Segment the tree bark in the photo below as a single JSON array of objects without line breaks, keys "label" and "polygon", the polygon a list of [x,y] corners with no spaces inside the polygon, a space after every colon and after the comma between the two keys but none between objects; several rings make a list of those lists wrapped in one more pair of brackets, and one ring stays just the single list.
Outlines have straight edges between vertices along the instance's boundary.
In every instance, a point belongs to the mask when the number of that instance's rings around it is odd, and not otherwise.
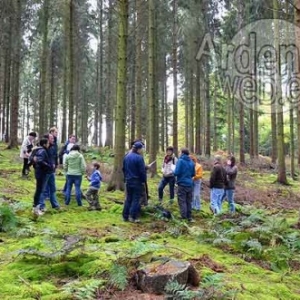
[{"label": "tree bark", "polygon": [[117,86],[116,123],[115,148],[114,167],[112,178],[108,186],[108,191],[115,190],[124,190],[124,184],[122,168],[123,164],[123,158],[125,151],[125,140],[124,129],[126,125],[126,82],[127,76],[126,72],[127,62],[127,49],[128,27],[128,0],[118,0],[118,17],[119,21],[118,30],[118,64],[117,77],[118,81]]},{"label": "tree bark", "polygon": [[156,151],[157,153],[156,145],[156,141],[157,137],[156,132],[156,108],[154,78],[154,64],[155,66],[154,53],[154,11],[155,7],[154,4],[154,0],[149,0],[148,3],[148,62],[148,94],[149,116],[149,161],[152,162],[156,159]]},{"label": "tree bark", "polygon": [[21,21],[22,7],[21,0],[14,0],[13,3],[14,9],[13,34],[14,39],[13,42],[13,46],[12,53],[13,57],[12,62],[12,76],[13,80],[12,91],[11,105],[10,116],[10,132],[9,143],[8,148],[13,148],[18,147],[18,128],[19,106],[19,94],[20,74],[20,70],[21,56],[20,58],[21,50]]},{"label": "tree bark", "polygon": [[178,2],[177,0],[173,0],[173,28],[172,35],[173,41],[172,56],[173,78],[173,132],[173,142],[174,152],[178,157],[178,107],[177,88],[177,51],[178,43],[177,39],[178,23],[178,17],[177,13],[178,7]]},{"label": "tree bark", "polygon": [[[283,110],[281,102],[283,97],[282,92],[282,82],[280,72],[281,65],[280,63],[280,59],[277,59],[277,65],[275,77],[276,91],[276,98],[277,120],[277,139],[278,161],[278,168],[277,181],[282,184],[288,184],[286,174],[285,156],[284,149],[284,129]],[[280,38],[279,34],[278,13],[278,4],[277,0],[273,0],[273,5],[274,11],[273,9],[274,23],[274,39],[275,49],[279,49],[279,38]]]},{"label": "tree bark", "polygon": [[47,65],[49,48],[48,41],[48,30],[49,8],[49,0],[44,0],[43,5],[43,14],[41,15],[42,31],[43,38],[42,39],[42,50],[40,66],[41,66],[41,79],[40,88],[39,111],[39,136],[41,136],[47,132],[46,115],[46,99],[47,77],[47,73],[48,63]]}]

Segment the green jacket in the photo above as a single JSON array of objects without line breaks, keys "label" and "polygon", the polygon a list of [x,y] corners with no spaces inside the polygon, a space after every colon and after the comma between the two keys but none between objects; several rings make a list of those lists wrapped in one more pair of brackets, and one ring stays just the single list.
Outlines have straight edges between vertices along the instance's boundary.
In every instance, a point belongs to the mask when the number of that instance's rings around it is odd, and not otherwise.
[{"label": "green jacket", "polygon": [[66,157],[64,163],[64,169],[67,175],[81,175],[85,174],[86,170],[86,165],[85,160],[83,156],[80,152],[76,151],[71,151]]}]

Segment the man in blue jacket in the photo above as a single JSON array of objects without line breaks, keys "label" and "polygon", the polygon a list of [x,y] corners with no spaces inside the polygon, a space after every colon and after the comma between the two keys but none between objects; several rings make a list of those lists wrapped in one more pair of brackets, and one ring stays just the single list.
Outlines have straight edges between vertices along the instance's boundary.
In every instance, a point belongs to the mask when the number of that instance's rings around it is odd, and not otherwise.
[{"label": "man in blue jacket", "polygon": [[132,149],[129,153],[125,155],[123,162],[123,170],[126,186],[126,198],[123,211],[123,217],[124,221],[128,221],[136,223],[140,222],[138,216],[140,209],[140,205],[139,201],[142,194],[144,185],[146,181],[146,172],[145,163],[142,155],[143,147],[143,142],[138,141],[133,144]]},{"label": "man in blue jacket", "polygon": [[190,222],[192,222],[192,202],[193,196],[192,198],[193,188],[193,179],[192,179],[195,175],[195,165],[189,156],[189,150],[185,148],[181,148],[181,155],[177,162],[174,174],[177,178],[178,191],[177,194],[178,198],[178,202],[182,219],[186,219]]}]

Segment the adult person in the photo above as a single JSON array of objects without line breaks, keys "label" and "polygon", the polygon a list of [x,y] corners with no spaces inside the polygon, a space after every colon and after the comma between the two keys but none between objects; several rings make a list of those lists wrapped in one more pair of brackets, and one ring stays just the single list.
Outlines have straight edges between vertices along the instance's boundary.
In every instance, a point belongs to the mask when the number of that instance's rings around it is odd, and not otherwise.
[{"label": "adult person", "polygon": [[142,142],[138,141],[133,144],[131,151],[125,155],[123,162],[123,170],[126,186],[126,199],[124,204],[123,215],[123,220],[138,223],[141,221],[138,218],[139,213],[140,209],[140,200],[143,190],[144,185],[146,181],[146,168],[142,153],[144,147]]},{"label": "adult person", "polygon": [[198,211],[200,211],[201,207],[201,202],[200,198],[201,194],[201,188],[203,173],[203,169],[200,163],[198,163],[198,160],[196,156],[194,155],[190,155],[190,157],[194,163],[195,165],[195,175],[193,178],[193,194],[192,209]]},{"label": "adult person", "polygon": [[[148,201],[150,197],[149,194],[148,186],[147,182],[147,178],[146,176],[146,180],[144,184],[142,189],[142,193],[140,199],[140,207],[143,206],[148,206]],[[132,152],[132,150],[134,143],[138,142],[142,143],[144,149],[145,145],[144,142],[140,139],[135,139],[131,144],[130,150],[126,153],[126,155]],[[152,167],[149,165],[145,165],[146,171],[150,169]]]},{"label": "adult person", "polygon": [[49,144],[49,140],[46,138],[42,138],[39,143],[40,146],[37,150],[35,154],[34,161],[34,166],[36,183],[36,187],[34,196],[33,207],[33,213],[37,215],[43,215],[43,213],[40,209],[40,201],[41,195],[45,187],[45,185],[47,174],[51,173],[53,170],[53,165],[48,155],[47,148],[48,150]]},{"label": "adult person", "polygon": [[[72,149],[76,142],[76,136],[72,134],[73,135],[70,135],[68,139],[60,151],[59,156],[59,158],[60,164],[64,164],[64,162],[71,149]],[[62,191],[65,195],[67,188],[67,173],[66,175],[66,180]]]},{"label": "adult person", "polygon": [[47,152],[49,159],[52,165],[52,169],[51,172],[47,173],[45,180],[45,187],[41,195],[40,200],[40,209],[41,211],[45,211],[45,201],[48,196],[53,209],[60,209],[60,206],[57,200],[56,195],[55,171],[55,170],[57,166],[57,148],[55,145],[55,140],[53,135],[51,134],[47,134],[42,137],[48,139],[49,143],[49,148],[48,146]]},{"label": "adult person", "polygon": [[195,175],[195,165],[189,156],[189,151],[186,147],[181,149],[181,154],[176,165],[175,169],[174,174],[177,178],[178,191],[177,194],[179,207],[180,209],[181,219],[186,220],[193,223],[192,214],[192,206],[193,184],[193,179],[192,179]]},{"label": "adult person", "polygon": [[82,196],[81,188],[82,178],[86,171],[86,164],[85,160],[83,156],[80,152],[80,148],[79,145],[74,145],[71,149],[69,154],[66,157],[64,163],[64,169],[67,175],[67,188],[65,196],[65,205],[69,205],[71,197],[71,192],[73,184],[75,185],[75,191],[76,199],[78,206],[82,206],[81,196]]},{"label": "adult person", "polygon": [[53,137],[53,141],[52,145],[53,149],[53,153],[55,154],[54,161],[55,159],[55,165],[57,169],[58,163],[58,142],[57,138],[58,134],[58,129],[56,127],[52,127],[51,129],[50,127],[49,134],[51,134]]},{"label": "adult person", "polygon": [[226,199],[228,200],[229,208],[230,213],[235,213],[235,204],[234,200],[235,184],[236,179],[238,171],[236,164],[236,161],[234,156],[230,156],[227,161],[227,165],[225,166],[225,170],[227,178],[227,184],[226,182],[224,193],[222,198],[222,202]]},{"label": "adult person", "polygon": [[30,169],[29,165],[28,164],[28,159],[33,148],[33,143],[37,136],[36,132],[30,132],[28,136],[24,138],[21,148],[20,152],[20,156],[23,160],[22,177],[27,177],[29,173]]},{"label": "adult person", "polygon": [[221,156],[218,155],[214,157],[214,164],[211,172],[210,179],[210,190],[211,188],[210,197],[210,208],[215,215],[221,213],[222,207],[222,200],[224,192],[224,188],[227,183],[227,178],[225,170],[222,165],[222,160]]},{"label": "adult person", "polygon": [[59,156],[58,154],[59,159],[59,163],[62,164],[67,154],[69,154],[70,151],[73,146],[75,145],[76,141],[76,136],[73,134],[71,134],[68,138],[68,139],[62,147],[59,152]]},{"label": "adult person", "polygon": [[162,169],[163,177],[160,182],[158,188],[159,201],[162,202],[163,198],[163,192],[166,185],[169,185],[170,197],[170,203],[172,204],[174,200],[175,192],[175,179],[174,172],[176,164],[178,159],[176,157],[174,153],[174,149],[172,146],[168,146],[166,150],[166,154],[163,161],[162,165]]}]

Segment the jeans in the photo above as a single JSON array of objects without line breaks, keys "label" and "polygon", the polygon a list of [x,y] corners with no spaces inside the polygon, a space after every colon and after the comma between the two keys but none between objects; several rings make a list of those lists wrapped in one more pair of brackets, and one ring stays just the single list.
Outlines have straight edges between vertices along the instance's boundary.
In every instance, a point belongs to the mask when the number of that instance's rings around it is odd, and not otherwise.
[{"label": "jeans", "polygon": [[28,163],[28,158],[23,158],[23,162],[22,175],[28,175],[28,174],[30,170]]},{"label": "jeans", "polygon": [[75,185],[75,191],[76,199],[78,206],[82,206],[81,195],[81,189],[82,175],[68,175],[67,178],[67,188],[65,196],[65,204],[68,205],[69,205],[71,198],[71,192],[73,184]]},{"label": "jeans", "polygon": [[222,199],[222,203],[227,198],[229,206],[229,208],[230,212],[234,213],[235,211],[234,193],[234,190],[232,189],[228,189],[224,190],[224,193]]},{"label": "jeans", "polygon": [[48,196],[49,197],[52,208],[58,208],[59,206],[59,204],[56,197],[56,190],[55,177],[55,173],[50,173],[52,174],[46,174],[45,185],[45,187],[41,195],[39,203],[41,209],[45,208],[45,200]]},{"label": "jeans", "polygon": [[133,220],[137,219],[140,211],[140,199],[143,191],[143,187],[142,183],[126,183],[126,198],[123,211],[123,216],[124,220],[128,220],[130,216]]},{"label": "jeans", "polygon": [[214,214],[218,214],[221,213],[222,207],[222,200],[224,192],[224,189],[217,188],[213,188],[211,189],[210,198],[211,202],[210,204],[212,211],[213,209]]},{"label": "jeans", "polygon": [[194,181],[193,195],[192,208],[192,209],[196,210],[200,210],[201,206],[200,198],[201,192],[201,188],[202,180],[198,180]]},{"label": "jeans", "polygon": [[68,175],[66,175],[66,179],[63,189],[63,193],[66,194],[67,188]]},{"label": "jeans", "polygon": [[159,198],[160,202],[163,198],[163,191],[167,184],[168,185],[169,183],[170,195],[170,199],[174,199],[175,191],[174,193],[175,181],[175,177],[173,176],[169,176],[171,177],[163,177],[162,180],[161,180],[158,188]]},{"label": "jeans", "polygon": [[190,220],[192,217],[192,198],[193,188],[192,186],[188,187],[189,186],[184,186],[178,185],[178,192],[177,194],[178,198],[178,202],[182,219],[186,219]]},{"label": "jeans", "polygon": [[36,188],[35,192],[34,197],[33,207],[35,207],[39,205],[41,196],[43,191],[45,187],[46,174],[41,176],[35,176],[36,178]]}]

